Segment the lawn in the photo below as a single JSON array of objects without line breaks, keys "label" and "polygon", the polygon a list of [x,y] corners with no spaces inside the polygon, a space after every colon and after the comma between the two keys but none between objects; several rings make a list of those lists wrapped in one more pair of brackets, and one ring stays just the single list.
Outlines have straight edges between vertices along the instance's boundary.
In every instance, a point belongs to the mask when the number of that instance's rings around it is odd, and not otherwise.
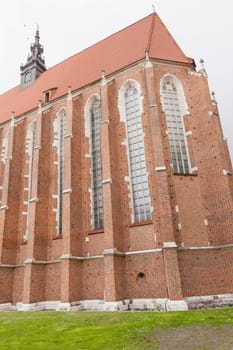
[{"label": "lawn", "polygon": [[0,312],[0,350],[41,350],[81,350],[104,349],[138,350],[145,349],[150,350],[154,349],[163,350],[177,349],[200,350],[228,350],[233,349],[233,308],[218,309],[182,312],[169,312],[165,313],[153,312],[39,312]]}]

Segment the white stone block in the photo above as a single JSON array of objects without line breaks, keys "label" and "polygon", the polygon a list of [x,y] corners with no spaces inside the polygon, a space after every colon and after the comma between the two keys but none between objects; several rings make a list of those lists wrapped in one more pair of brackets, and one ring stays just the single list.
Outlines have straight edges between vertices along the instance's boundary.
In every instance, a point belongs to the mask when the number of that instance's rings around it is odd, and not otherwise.
[{"label": "white stone block", "polygon": [[185,300],[172,300],[168,299],[166,303],[166,311],[184,311],[188,310],[188,306]]}]

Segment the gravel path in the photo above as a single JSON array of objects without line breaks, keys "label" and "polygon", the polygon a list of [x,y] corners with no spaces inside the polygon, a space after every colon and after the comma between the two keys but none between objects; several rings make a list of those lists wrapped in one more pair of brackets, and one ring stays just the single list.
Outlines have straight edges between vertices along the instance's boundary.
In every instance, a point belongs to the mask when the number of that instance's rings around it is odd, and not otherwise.
[{"label": "gravel path", "polygon": [[221,326],[217,327],[211,326],[195,326],[193,327],[180,327],[176,329],[157,330],[150,335],[150,340],[156,340],[157,348],[159,350],[233,350],[233,327],[229,326]]}]

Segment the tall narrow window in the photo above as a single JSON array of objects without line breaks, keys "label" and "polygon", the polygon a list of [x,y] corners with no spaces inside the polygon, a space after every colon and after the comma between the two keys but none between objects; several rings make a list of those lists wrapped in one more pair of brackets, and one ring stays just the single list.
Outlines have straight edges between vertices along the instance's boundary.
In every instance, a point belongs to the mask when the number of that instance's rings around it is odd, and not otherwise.
[{"label": "tall narrow window", "polygon": [[29,205],[30,201],[32,198],[32,194],[33,172],[34,150],[35,145],[36,125],[36,121],[34,120],[29,126],[27,132],[26,138],[25,153],[25,170],[26,168],[25,177],[26,184],[25,188],[24,199],[26,199],[24,202],[25,208],[24,212],[23,212],[26,216],[24,232],[24,237],[23,235],[24,240],[28,240],[29,226]]},{"label": "tall narrow window", "polygon": [[8,157],[8,150],[9,146],[8,148],[9,138],[9,132],[7,132],[3,138],[2,143],[1,159],[1,161],[5,164],[6,161]]},{"label": "tall narrow window", "polygon": [[36,121],[35,121],[31,124],[30,129],[30,136],[28,149],[29,161],[29,192],[28,190],[29,195],[29,199],[33,198],[32,197],[32,190],[33,172],[33,167],[34,155],[35,139],[36,125]]},{"label": "tall narrow window", "polygon": [[163,108],[165,112],[170,149],[174,173],[189,174],[189,168],[188,153],[187,148],[184,128],[181,107],[182,102],[181,99],[184,99],[183,90],[182,92],[180,87],[180,93],[178,93],[178,84],[173,77],[169,78],[165,78],[162,84],[161,91],[162,100]]},{"label": "tall narrow window", "polygon": [[62,233],[62,221],[63,201],[64,179],[64,143],[66,132],[66,116],[65,111],[62,111],[58,117],[58,123],[59,121],[58,130],[58,194],[57,221],[57,235],[61,235]]},{"label": "tall narrow window", "polygon": [[93,223],[94,229],[99,229],[103,228],[103,206],[102,183],[102,168],[101,145],[100,130],[101,112],[100,99],[95,98],[92,103],[90,111],[91,125],[91,149],[92,171],[92,203],[93,219]]},{"label": "tall narrow window", "polygon": [[128,82],[124,95],[124,101],[126,121],[126,125],[129,163],[129,167],[131,184],[131,193],[133,204],[133,208],[134,222],[146,221],[151,219],[150,201],[149,190],[146,166],[144,143],[144,139],[142,123],[141,101],[140,97],[139,90],[134,83]]},{"label": "tall narrow window", "polygon": [[7,132],[4,136],[2,142],[1,158],[0,171],[0,207],[3,203],[2,204],[3,198],[3,192],[4,184],[6,177],[6,171],[5,167],[7,159],[8,159],[9,139],[9,132]]}]

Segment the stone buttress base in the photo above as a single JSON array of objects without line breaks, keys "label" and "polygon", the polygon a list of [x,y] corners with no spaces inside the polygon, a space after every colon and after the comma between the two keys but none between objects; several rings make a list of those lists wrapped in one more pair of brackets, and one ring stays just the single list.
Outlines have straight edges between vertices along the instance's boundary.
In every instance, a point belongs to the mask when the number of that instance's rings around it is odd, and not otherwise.
[{"label": "stone buttress base", "polygon": [[107,302],[103,300],[86,300],[69,303],[62,303],[59,301],[48,301],[29,304],[24,304],[20,302],[15,304],[8,303],[0,304],[0,311],[40,311],[44,310],[65,311],[82,311],[86,310],[99,311],[168,311],[185,311],[191,309],[201,309],[233,306],[233,294],[223,294],[221,295],[188,297],[183,300],[170,300],[165,298],[157,299],[134,299],[112,302]]}]

